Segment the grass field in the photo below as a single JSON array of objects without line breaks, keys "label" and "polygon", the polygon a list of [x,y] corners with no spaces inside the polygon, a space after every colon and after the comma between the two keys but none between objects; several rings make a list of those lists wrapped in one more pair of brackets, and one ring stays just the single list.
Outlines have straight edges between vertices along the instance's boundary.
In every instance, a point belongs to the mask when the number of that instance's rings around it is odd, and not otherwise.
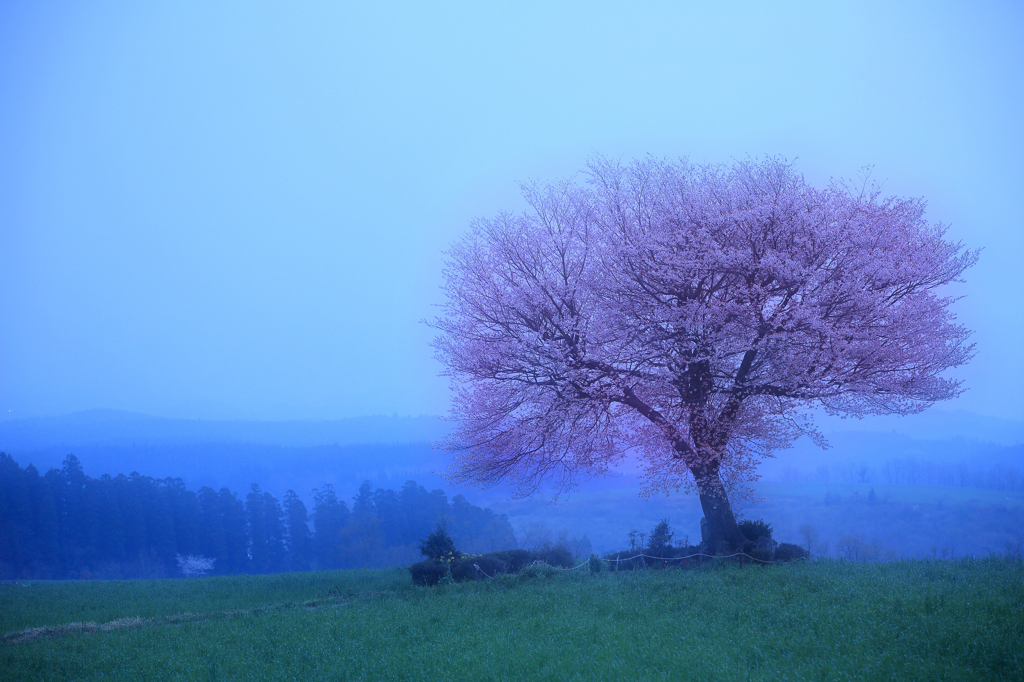
[{"label": "grass field", "polygon": [[0,646],[0,676],[16,680],[128,679],[258,680],[263,679],[329,680],[680,679],[711,680],[908,680],[1021,679],[1024,675],[1024,568],[1020,561],[966,559],[952,562],[913,561],[876,564],[818,562],[762,568],[727,566],[702,570],[520,577],[432,588],[414,587],[401,569],[155,581],[37,583],[0,589],[0,617],[7,635]]}]

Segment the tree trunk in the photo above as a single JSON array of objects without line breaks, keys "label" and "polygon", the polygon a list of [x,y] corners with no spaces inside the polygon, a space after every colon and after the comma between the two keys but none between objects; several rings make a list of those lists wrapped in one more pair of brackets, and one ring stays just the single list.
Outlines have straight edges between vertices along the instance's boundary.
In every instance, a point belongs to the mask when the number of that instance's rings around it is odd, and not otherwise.
[{"label": "tree trunk", "polygon": [[696,467],[693,473],[697,483],[699,497],[707,524],[708,536],[706,549],[713,554],[729,553],[745,550],[749,542],[739,529],[726,491],[717,470],[702,470]]},{"label": "tree trunk", "polygon": [[[704,419],[692,419],[690,425],[690,433],[699,441],[710,444],[707,448],[693,447],[674,425],[669,422],[661,413],[638,398],[631,388],[624,390],[623,403],[635,409],[648,420],[665,430],[678,459],[689,463],[688,468],[694,477],[707,524],[708,536],[705,550],[716,554],[747,550],[751,544],[740,532],[726,491],[719,474],[719,461],[715,459],[708,463],[695,463],[708,461],[695,454],[709,449],[713,452],[716,447],[720,451],[728,441],[728,430],[716,430]],[[735,418],[735,410],[729,419]]]}]

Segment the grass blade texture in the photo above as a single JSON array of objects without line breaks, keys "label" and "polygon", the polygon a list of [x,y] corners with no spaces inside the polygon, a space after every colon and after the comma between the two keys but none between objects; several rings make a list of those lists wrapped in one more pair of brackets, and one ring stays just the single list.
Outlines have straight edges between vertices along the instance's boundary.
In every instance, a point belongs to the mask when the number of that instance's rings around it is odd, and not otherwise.
[{"label": "grass blade texture", "polygon": [[1024,569],[1020,561],[968,559],[861,564],[826,561],[767,567],[725,565],[697,570],[661,570],[592,574],[553,572],[549,577],[501,576],[497,579],[431,588],[413,587],[403,570],[351,571],[180,580],[95,583],[38,583],[0,589],[0,610],[7,635],[1,645],[0,676],[9,679],[96,679],[503,680],[507,679],[904,680],[1020,679],[1024,672]]}]

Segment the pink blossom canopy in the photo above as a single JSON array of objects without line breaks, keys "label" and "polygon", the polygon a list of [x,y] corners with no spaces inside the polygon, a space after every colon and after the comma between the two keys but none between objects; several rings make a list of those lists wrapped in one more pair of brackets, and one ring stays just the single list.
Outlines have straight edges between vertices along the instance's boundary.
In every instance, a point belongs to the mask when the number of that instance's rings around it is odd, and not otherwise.
[{"label": "pink blossom canopy", "polygon": [[745,161],[724,168],[646,159],[625,167],[599,158],[588,166],[587,183],[565,182],[524,187],[531,211],[481,220],[448,253],[444,314],[434,325],[442,332],[434,345],[453,382],[456,431],[446,446],[455,453],[454,476],[484,484],[507,478],[525,495],[550,476],[561,490],[572,487],[579,477],[604,473],[631,447],[642,453],[651,489],[699,488],[751,478],[757,460],[814,428],[804,416],[815,404],[841,414],[911,413],[958,394],[959,384],[942,373],[970,359],[969,331],[956,323],[941,287],[957,280],[978,255],[944,239],[944,227],[925,222],[923,201],[881,197],[877,191],[835,183],[817,190],[781,160]]}]

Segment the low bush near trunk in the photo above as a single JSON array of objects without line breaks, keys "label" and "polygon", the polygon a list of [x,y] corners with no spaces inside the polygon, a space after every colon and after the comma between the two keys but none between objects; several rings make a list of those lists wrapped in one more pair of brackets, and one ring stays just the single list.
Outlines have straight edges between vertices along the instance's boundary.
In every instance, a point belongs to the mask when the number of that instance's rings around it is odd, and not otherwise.
[{"label": "low bush near trunk", "polygon": [[573,567],[572,555],[563,547],[555,546],[536,551],[531,551],[518,549],[495,552],[481,555],[461,555],[450,560],[440,559],[429,559],[409,566],[414,584],[430,586],[438,584],[447,574],[450,568],[452,579],[457,582],[518,573],[538,562],[553,569]]},{"label": "low bush near trunk", "polygon": [[775,554],[775,560],[787,562],[799,560],[805,560],[810,558],[810,553],[804,548],[798,545],[789,543],[781,543],[777,548]]}]

